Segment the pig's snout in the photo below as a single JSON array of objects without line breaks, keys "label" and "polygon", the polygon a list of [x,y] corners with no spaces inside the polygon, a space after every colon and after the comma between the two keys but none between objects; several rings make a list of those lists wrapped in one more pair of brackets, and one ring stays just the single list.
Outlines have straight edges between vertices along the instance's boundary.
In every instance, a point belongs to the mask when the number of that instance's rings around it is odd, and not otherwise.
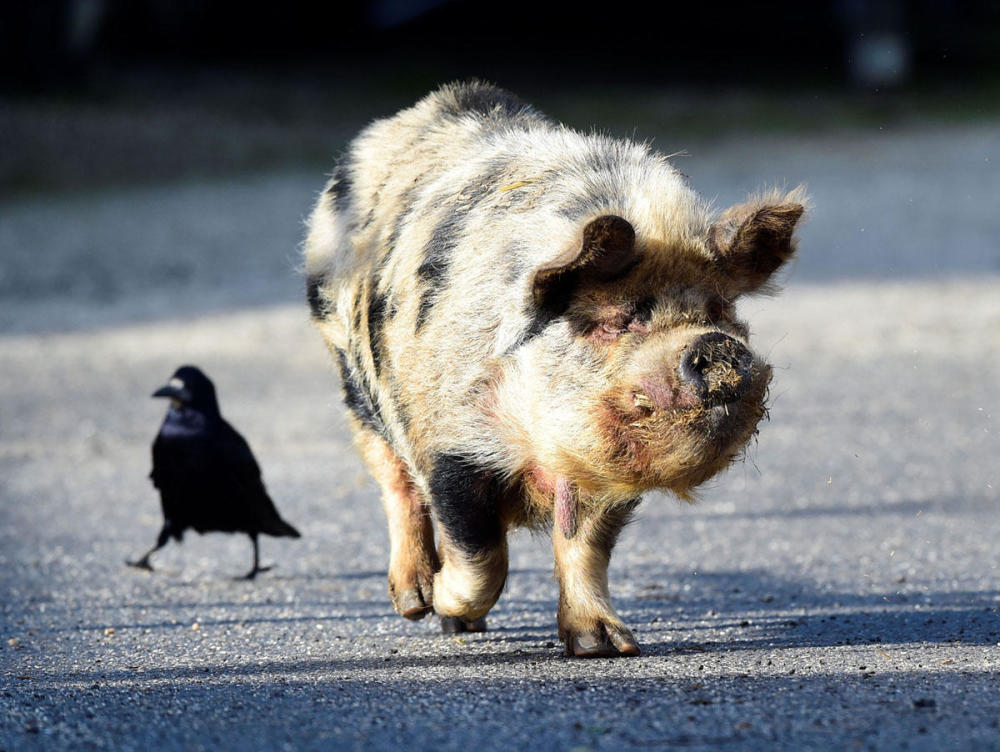
[{"label": "pig's snout", "polygon": [[753,355],[744,345],[735,339],[720,332],[710,332],[699,337],[691,343],[681,355],[679,373],[682,383],[698,397],[706,407],[726,404],[740,399],[752,384]]}]

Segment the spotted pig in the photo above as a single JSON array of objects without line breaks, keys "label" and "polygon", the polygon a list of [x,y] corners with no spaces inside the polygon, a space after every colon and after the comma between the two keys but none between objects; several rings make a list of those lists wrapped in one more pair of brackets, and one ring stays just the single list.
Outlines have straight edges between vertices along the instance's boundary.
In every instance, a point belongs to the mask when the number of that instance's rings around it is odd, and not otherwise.
[{"label": "spotted pig", "polygon": [[311,216],[305,250],[308,300],[313,318],[338,366],[357,446],[381,489],[390,535],[389,592],[397,612],[412,620],[435,610],[446,631],[481,630],[508,577],[507,530],[517,526],[551,529],[559,590],[558,629],[568,655],[636,655],[637,640],[612,607],[606,574],[614,541],[647,490],[668,489],[683,498],[738,457],[763,415],[771,368],[748,347],[748,331],[733,307],[741,296],[768,290],[774,274],[795,252],[793,232],[805,209],[803,191],[760,195],[720,213],[693,192],[667,158],[638,143],[570,131],[503,90],[476,82],[443,86],[413,106],[364,129],[339,161]]}]

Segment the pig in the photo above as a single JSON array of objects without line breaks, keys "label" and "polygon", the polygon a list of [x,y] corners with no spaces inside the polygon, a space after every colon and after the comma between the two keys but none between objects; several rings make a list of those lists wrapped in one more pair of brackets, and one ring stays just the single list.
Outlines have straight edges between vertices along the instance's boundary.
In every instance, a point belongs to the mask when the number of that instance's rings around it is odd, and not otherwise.
[{"label": "pig", "polygon": [[558,587],[557,631],[569,656],[631,656],[640,653],[638,642],[611,604],[607,573],[615,540],[647,491],[664,488],[683,499],[740,456],[764,415],[771,368],[748,345],[748,329],[733,308],[740,296],[773,291],[775,273],[795,252],[794,231],[808,204],[803,190],[765,192],[720,213],[694,192],[668,159],[642,144],[569,130],[501,88],[477,81],[444,85],[409,108],[366,127],[347,148],[314,206],[304,246],[306,290],[312,318],[337,364],[356,446],[380,488],[389,530],[389,593],[396,612],[411,620],[436,611],[446,632],[481,630],[507,579],[507,531],[520,526],[551,531]]}]

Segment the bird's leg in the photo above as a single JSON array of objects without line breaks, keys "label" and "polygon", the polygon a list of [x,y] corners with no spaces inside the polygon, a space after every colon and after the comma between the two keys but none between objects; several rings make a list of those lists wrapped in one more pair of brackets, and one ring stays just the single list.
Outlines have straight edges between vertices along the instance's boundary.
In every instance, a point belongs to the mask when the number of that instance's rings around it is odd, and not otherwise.
[{"label": "bird's leg", "polygon": [[126,560],[125,563],[130,566],[147,570],[151,572],[153,568],[150,563],[149,558],[155,552],[166,545],[169,540],[171,533],[171,526],[169,522],[166,522],[160,532],[158,536],[156,544],[139,559],[134,561]]},{"label": "bird's leg", "polygon": [[162,547],[159,545],[155,545],[140,558],[137,560],[126,560],[125,563],[129,566],[147,570],[148,571],[154,571],[150,563],[149,558],[152,554]]},{"label": "bird's leg", "polygon": [[237,579],[250,580],[254,580],[258,572],[265,572],[271,570],[272,566],[263,567],[259,566],[259,549],[258,538],[256,534],[252,534],[250,535],[253,545],[254,558],[253,561],[253,568],[244,576]]}]

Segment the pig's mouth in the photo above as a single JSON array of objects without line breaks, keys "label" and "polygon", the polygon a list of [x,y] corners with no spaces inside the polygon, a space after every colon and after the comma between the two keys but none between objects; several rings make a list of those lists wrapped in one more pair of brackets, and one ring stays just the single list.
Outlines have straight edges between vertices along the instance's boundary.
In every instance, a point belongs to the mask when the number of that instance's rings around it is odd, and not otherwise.
[{"label": "pig's mouth", "polygon": [[629,427],[659,433],[673,434],[677,431],[700,434],[716,443],[726,444],[750,422],[752,428],[766,413],[765,402],[767,387],[771,377],[771,368],[765,365],[754,365],[737,385],[736,377],[731,375],[725,380],[719,379],[719,388],[711,387],[701,394],[686,388],[675,389],[668,404],[660,404],[643,390],[631,391],[632,410],[626,410],[622,416]]},{"label": "pig's mouth", "polygon": [[755,359],[752,353],[741,341],[716,330],[698,336],[677,354],[673,365],[669,368],[650,370],[637,378],[631,393],[632,408],[641,413],[651,414],[660,411],[669,412],[722,407],[722,414],[728,413],[730,407],[745,400],[767,367]]},{"label": "pig's mouth", "polygon": [[770,368],[766,366],[756,372],[748,388],[735,399],[713,404],[705,404],[703,408],[704,416],[704,428],[707,436],[714,439],[716,443],[723,445],[736,442],[741,446],[750,438],[760,420],[767,414],[766,399],[767,389],[771,376]]},{"label": "pig's mouth", "polygon": [[749,355],[721,366],[712,364],[701,366],[701,378],[685,378],[683,362],[669,381],[658,379],[650,385],[641,382],[616,400],[606,402],[605,422],[613,464],[622,478],[628,478],[638,491],[664,486],[683,494],[721,470],[741,452],[766,413],[766,395],[771,376],[771,368]]}]

